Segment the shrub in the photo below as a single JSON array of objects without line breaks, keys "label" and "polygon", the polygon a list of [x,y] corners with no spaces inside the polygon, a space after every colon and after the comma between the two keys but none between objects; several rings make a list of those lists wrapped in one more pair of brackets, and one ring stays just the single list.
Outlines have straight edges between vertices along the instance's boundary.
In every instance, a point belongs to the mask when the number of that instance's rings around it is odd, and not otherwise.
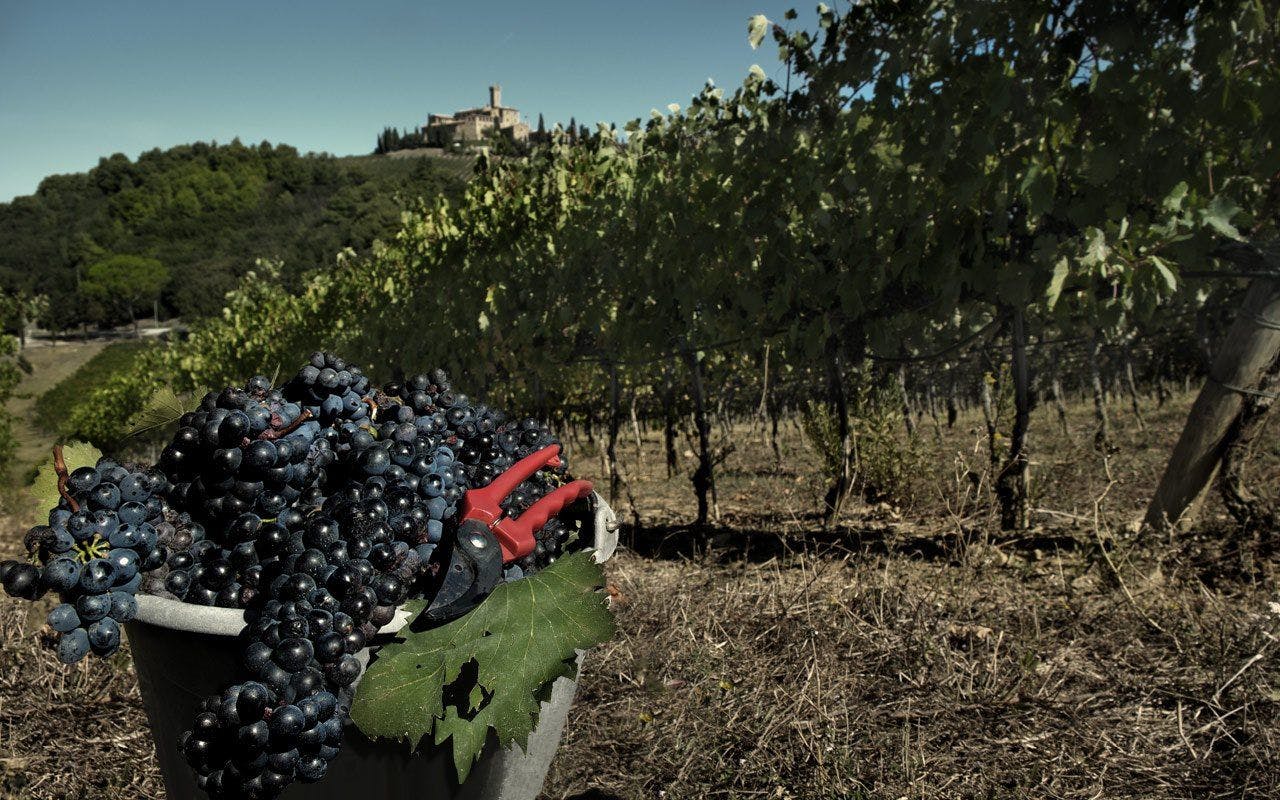
[{"label": "shrub", "polygon": [[[886,501],[901,505],[910,501],[911,477],[920,466],[921,456],[916,440],[905,437],[900,391],[895,382],[879,379],[869,368],[857,371],[846,387],[849,399],[850,423],[852,443],[852,480],[855,488],[867,502]],[[801,425],[806,438],[820,458],[824,477],[833,482],[841,469],[842,449],[837,421],[829,404],[811,401],[801,409]]]}]

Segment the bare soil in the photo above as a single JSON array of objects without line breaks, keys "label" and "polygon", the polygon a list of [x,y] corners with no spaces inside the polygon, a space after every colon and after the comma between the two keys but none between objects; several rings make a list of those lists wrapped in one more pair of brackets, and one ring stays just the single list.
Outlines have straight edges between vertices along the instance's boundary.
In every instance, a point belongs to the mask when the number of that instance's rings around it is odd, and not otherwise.
[{"label": "bare soil", "polygon": [[[718,475],[720,517],[710,553],[694,553],[687,455],[676,476],[666,477],[659,430],[646,433],[638,460],[630,430],[618,445],[629,482],[615,504],[623,518],[639,517],[644,527],[623,529],[627,547],[608,565],[620,626],[617,638],[588,656],[566,735],[544,792],[547,798],[1271,798],[1280,797],[1280,601],[1273,531],[1239,531],[1211,495],[1192,529],[1158,540],[1133,529],[1185,416],[1190,397],[1145,409],[1145,431],[1120,404],[1112,409],[1117,450],[1105,460],[1092,449],[1091,409],[1073,404],[1064,435],[1050,410],[1039,410],[1033,423],[1034,528],[1014,534],[1000,533],[990,506],[985,430],[972,414],[936,431],[927,417],[919,427],[908,493],[892,502],[855,504],[835,531],[819,529],[817,463],[793,424],[784,425],[780,464],[760,432],[742,424],[729,431],[737,447]],[[38,628],[45,609],[0,596],[0,798],[150,798],[163,796],[127,652],[65,670],[40,646]],[[1280,470],[1280,448],[1272,436],[1253,464],[1254,484],[1274,497]],[[600,475],[597,446],[571,438],[568,453],[579,474]],[[0,553],[15,553],[23,520],[10,517],[0,528]]]}]

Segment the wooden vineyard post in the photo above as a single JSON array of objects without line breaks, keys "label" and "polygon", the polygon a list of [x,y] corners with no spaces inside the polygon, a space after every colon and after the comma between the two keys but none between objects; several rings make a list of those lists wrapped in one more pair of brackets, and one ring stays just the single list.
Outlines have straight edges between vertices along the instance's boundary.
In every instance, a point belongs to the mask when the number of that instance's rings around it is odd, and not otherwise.
[{"label": "wooden vineyard post", "polygon": [[1029,525],[1030,470],[1027,441],[1030,418],[1029,372],[1026,355],[1026,341],[1025,318],[1022,307],[1013,309],[1011,321],[1012,358],[1015,410],[1008,456],[996,479],[996,492],[1000,503],[1001,526],[1003,530],[1024,529]]},{"label": "wooden vineyard post", "polygon": [[1051,387],[1058,420],[1064,436],[1069,436],[1069,429],[1067,419],[1067,410],[1062,395],[1062,389],[1060,379],[1055,369],[1051,382]]},{"label": "wooden vineyard post", "polygon": [[616,364],[610,362],[609,367],[610,395],[610,403],[608,433],[606,444],[605,455],[608,471],[611,503],[616,503],[620,487],[620,475],[618,469],[616,447],[620,425],[620,390]]},{"label": "wooden vineyard post", "polygon": [[1280,279],[1255,278],[1248,287],[1241,307],[1214,358],[1209,375],[1195,401],[1146,514],[1146,523],[1159,529],[1166,529],[1182,521],[1212,480],[1231,441],[1230,436],[1251,392],[1255,392],[1266,371],[1280,354]]},{"label": "wooden vineyard post", "polygon": [[840,450],[838,472],[825,496],[826,508],[824,526],[829,528],[838,524],[841,512],[851,490],[853,477],[852,460],[853,446],[848,407],[848,398],[845,391],[842,366],[837,342],[833,338],[827,341],[827,375],[829,399],[836,421]]},{"label": "wooden vineyard post", "polygon": [[697,517],[696,526],[700,529],[705,529],[709,520],[710,506],[710,498],[714,490],[714,471],[710,450],[710,433],[711,425],[707,414],[705,390],[701,364],[697,353],[687,347],[681,353],[689,370],[694,403],[694,419],[698,440],[698,466],[691,478],[697,501]]},{"label": "wooden vineyard post", "polygon": [[1095,331],[1090,347],[1089,354],[1091,385],[1096,424],[1094,436],[1094,448],[1104,455],[1110,454],[1110,430],[1100,363],[1101,338]]}]

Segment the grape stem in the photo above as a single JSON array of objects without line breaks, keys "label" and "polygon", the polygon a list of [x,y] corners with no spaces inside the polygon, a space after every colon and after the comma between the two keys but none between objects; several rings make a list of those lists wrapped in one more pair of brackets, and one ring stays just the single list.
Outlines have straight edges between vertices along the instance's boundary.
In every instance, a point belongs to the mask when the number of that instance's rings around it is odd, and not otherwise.
[{"label": "grape stem", "polygon": [[379,407],[376,401],[369,397],[362,397],[362,401],[370,407],[370,420],[375,422],[379,408]]},{"label": "grape stem", "polygon": [[57,487],[60,495],[68,504],[73,513],[79,512],[80,508],[78,503],[67,490],[68,472],[61,445],[54,445],[52,449],[54,467],[57,478]]},{"label": "grape stem", "polygon": [[310,410],[303,410],[292,422],[282,428],[264,430],[258,437],[259,440],[276,440],[286,436],[296,430],[299,426],[312,417]]}]

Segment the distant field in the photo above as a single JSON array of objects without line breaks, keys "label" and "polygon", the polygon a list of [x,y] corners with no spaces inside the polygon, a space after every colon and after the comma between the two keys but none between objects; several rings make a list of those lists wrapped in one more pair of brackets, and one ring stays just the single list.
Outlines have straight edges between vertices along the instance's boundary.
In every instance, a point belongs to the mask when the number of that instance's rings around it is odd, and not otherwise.
[{"label": "distant field", "polygon": [[68,377],[109,345],[102,341],[61,343],[54,346],[32,347],[26,349],[24,354],[33,367],[32,373],[24,378],[9,403],[9,409],[17,418],[15,429],[18,447],[10,472],[10,481],[21,481],[31,468],[44,459],[53,440],[49,432],[41,428],[37,420],[39,409],[38,401],[44,393]]}]

